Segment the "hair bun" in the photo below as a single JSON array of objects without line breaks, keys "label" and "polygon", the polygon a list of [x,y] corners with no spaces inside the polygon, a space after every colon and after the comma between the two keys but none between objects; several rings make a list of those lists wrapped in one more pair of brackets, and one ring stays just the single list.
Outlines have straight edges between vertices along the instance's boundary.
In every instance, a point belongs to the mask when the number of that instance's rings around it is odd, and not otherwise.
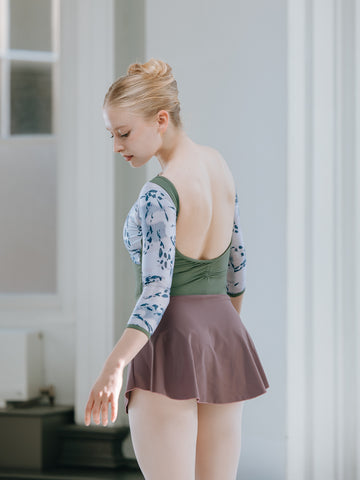
[{"label": "hair bun", "polygon": [[137,75],[141,75],[144,77],[151,77],[153,78],[172,75],[172,69],[170,65],[163,61],[155,58],[152,58],[143,64],[139,63],[134,63],[129,66],[127,70],[127,76]]},{"label": "hair bun", "polygon": [[178,90],[177,83],[173,75],[170,65],[159,59],[151,58],[145,63],[136,62],[129,65],[127,69],[127,74],[119,78],[112,83],[107,92],[104,99],[103,108],[110,107],[117,108],[121,108],[143,116],[147,120],[154,120],[160,110],[166,110],[169,114],[175,128],[183,129],[180,113],[180,103],[178,97]]}]

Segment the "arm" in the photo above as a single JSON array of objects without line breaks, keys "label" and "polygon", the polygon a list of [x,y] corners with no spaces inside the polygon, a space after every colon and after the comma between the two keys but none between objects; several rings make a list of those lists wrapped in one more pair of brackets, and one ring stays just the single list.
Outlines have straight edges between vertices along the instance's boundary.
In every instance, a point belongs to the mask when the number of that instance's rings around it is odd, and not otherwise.
[{"label": "arm", "polygon": [[176,222],[176,208],[169,194],[160,186],[149,182],[144,185],[139,197],[138,212],[141,225],[142,241],[142,276],[143,290],[137,302],[123,334],[108,357],[102,370],[90,393],[85,411],[85,424],[90,425],[92,412],[95,423],[99,424],[101,411],[103,425],[107,425],[108,419],[108,406],[110,402],[112,411],[111,420],[116,421],[118,409],[118,399],[122,384],[123,371],[128,364],[145,345],[157,327],[170,300],[170,294],[175,256]]},{"label": "arm", "polygon": [[235,309],[240,313],[243,298],[246,285],[246,255],[242,233],[240,225],[240,217],[238,200],[238,196],[236,191],[235,199],[234,218],[232,238],[229,258],[227,278],[227,294],[231,297],[231,301]]},{"label": "arm", "polygon": [[143,287],[127,326],[129,328],[140,330],[150,338],[156,329],[170,301],[170,292],[175,261],[176,227],[176,208],[171,197],[163,187],[154,183],[147,182],[141,190],[138,202],[142,236],[142,255],[141,260],[142,282]]},{"label": "arm", "polygon": [[100,424],[100,413],[102,417],[102,423],[105,427],[108,423],[108,408],[111,404],[111,421],[115,423],[118,413],[118,400],[122,385],[124,368],[148,341],[147,335],[140,331],[132,329],[125,329],[121,337],[108,357],[99,376],[91,389],[85,409],[85,416],[84,421],[86,426],[90,425],[91,421],[91,413],[96,424]]},{"label": "arm", "polygon": [[244,293],[240,295],[235,297],[230,297],[232,304],[239,314],[241,313],[241,307],[244,295]]}]

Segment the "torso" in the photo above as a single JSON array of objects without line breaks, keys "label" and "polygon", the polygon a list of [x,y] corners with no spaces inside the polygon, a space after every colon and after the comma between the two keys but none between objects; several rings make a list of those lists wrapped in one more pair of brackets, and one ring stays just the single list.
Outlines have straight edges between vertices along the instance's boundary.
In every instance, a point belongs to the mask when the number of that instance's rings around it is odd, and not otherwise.
[{"label": "torso", "polygon": [[232,174],[226,162],[218,151],[210,147],[198,145],[195,161],[189,162],[174,161],[161,175],[168,178],[175,186],[178,192],[180,205],[176,233],[176,248],[182,254],[195,259],[213,259],[224,253],[231,241],[234,216],[235,196],[235,186]]}]

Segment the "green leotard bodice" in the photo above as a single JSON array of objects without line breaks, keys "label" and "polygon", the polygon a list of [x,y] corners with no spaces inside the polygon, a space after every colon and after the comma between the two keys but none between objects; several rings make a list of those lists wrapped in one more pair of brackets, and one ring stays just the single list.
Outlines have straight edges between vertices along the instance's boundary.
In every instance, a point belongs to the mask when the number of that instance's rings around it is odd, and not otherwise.
[{"label": "green leotard bodice", "polygon": [[[192,258],[184,255],[176,249],[173,275],[170,296],[179,295],[221,294],[226,294],[226,283],[231,242],[225,251],[219,256],[212,259],[202,260]],[[174,184],[168,178],[158,175],[149,181],[159,185],[165,189],[172,199],[176,208],[176,217],[178,217],[179,209],[179,196]],[[141,264],[134,264],[136,276],[136,298],[140,297],[142,290],[142,273]]]}]

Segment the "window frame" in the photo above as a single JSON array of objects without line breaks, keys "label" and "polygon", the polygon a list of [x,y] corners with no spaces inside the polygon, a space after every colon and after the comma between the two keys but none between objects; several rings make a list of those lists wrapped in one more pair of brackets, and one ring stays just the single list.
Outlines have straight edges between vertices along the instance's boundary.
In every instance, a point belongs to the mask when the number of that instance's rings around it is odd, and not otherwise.
[{"label": "window frame", "polygon": [[[34,137],[37,139],[46,138],[51,138],[56,136],[58,129],[57,117],[59,89],[59,48],[60,40],[59,36],[60,26],[59,0],[49,0],[51,3],[51,29],[52,35],[51,39],[52,51],[48,52],[42,51],[10,49],[10,0],[0,0],[0,140],[19,139]],[[52,103],[52,133],[31,133],[11,134],[10,128],[11,122],[11,110],[10,112],[11,92],[10,78],[11,72],[11,61],[18,60],[29,62],[43,62],[51,66],[52,74],[52,83],[51,87]]]}]

